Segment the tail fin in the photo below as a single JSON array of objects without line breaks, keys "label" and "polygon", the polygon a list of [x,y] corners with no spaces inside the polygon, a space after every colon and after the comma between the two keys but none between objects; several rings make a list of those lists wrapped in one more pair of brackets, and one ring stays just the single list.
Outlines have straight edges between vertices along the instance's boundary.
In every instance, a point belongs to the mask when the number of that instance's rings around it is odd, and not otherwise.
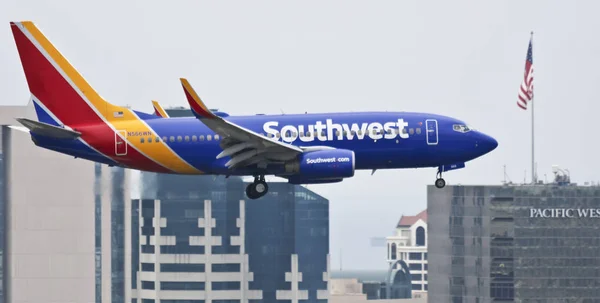
[{"label": "tail fin", "polygon": [[159,101],[152,100],[153,105],[155,113],[155,115],[164,118],[169,118],[169,116],[168,114],[162,107],[158,102]]},{"label": "tail fin", "polygon": [[32,22],[28,21],[10,23],[13,34],[20,58],[36,110],[39,121],[54,125],[78,125],[94,123],[107,123],[113,120],[127,119],[125,112],[130,113],[124,108],[113,105],[105,101],[87,82]]}]

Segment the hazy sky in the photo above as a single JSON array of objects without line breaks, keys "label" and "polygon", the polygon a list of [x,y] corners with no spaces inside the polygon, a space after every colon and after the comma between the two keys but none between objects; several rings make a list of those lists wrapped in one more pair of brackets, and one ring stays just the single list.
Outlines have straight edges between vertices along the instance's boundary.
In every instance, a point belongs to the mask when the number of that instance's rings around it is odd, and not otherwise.
[{"label": "hazy sky", "polygon": [[[0,104],[26,104],[29,94],[8,21],[33,20],[94,88],[110,102],[152,113],[150,99],[157,99],[165,106],[187,106],[178,78],[187,77],[208,105],[231,114],[325,112],[381,110],[434,112],[462,119],[499,140],[499,147],[490,154],[466,164],[466,169],[445,174],[447,184],[498,184],[503,178],[503,164],[513,182],[530,180],[531,112],[519,109],[516,104],[530,30],[535,31],[533,56],[535,69],[536,153],[540,179],[551,178],[551,165],[556,164],[569,169],[575,182],[599,181],[600,177],[594,170],[600,166],[595,120],[600,110],[600,80],[599,5],[593,1],[293,1],[41,1],[3,0],[0,5]],[[369,247],[369,238],[391,235],[400,216],[416,214],[426,207],[426,186],[435,180],[435,169],[376,171],[362,171],[341,183],[308,187],[330,199],[332,268],[337,269],[342,248],[344,268],[385,268],[385,249]]]}]

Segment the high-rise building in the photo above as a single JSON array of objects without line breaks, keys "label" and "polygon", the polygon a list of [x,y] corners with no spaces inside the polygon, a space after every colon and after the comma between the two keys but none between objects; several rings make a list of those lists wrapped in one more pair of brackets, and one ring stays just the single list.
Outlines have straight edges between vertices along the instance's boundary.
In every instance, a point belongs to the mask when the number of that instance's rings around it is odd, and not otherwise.
[{"label": "high-rise building", "polygon": [[428,268],[427,257],[427,209],[414,216],[402,216],[397,225],[394,235],[386,238],[387,242],[387,262],[396,268],[394,269],[400,269],[403,261],[408,267],[410,274],[412,293],[412,297],[418,297],[423,293],[427,292],[428,288],[427,281],[427,272]]},{"label": "high-rise building", "polygon": [[131,215],[132,209],[130,195],[130,171],[119,167],[110,167],[95,163],[95,201],[94,205],[95,247],[95,303],[120,302],[131,301],[129,280],[131,263],[131,242],[129,238],[131,234]]},{"label": "high-rise building", "polygon": [[[4,166],[2,150],[2,145],[0,142],[0,303],[5,303],[3,294],[4,282],[3,276],[4,276],[3,264],[4,246],[4,235],[5,225],[4,227],[6,221],[4,215],[5,214],[4,207],[4,196],[5,192],[4,187]],[[0,138],[2,138],[2,132],[4,128],[0,127]]]},{"label": "high-rise building", "polygon": [[304,188],[284,183],[270,183],[270,193],[261,199],[248,202],[244,201],[245,183],[239,177],[188,176],[142,173],[142,199],[132,200],[133,210],[140,209],[136,219],[132,216],[132,241],[133,257],[131,270],[133,302],[147,303],[154,302],[159,298],[161,302],[182,302],[174,300],[225,302],[313,302],[325,302],[328,296],[328,254],[329,250],[328,201]]},{"label": "high-rise building", "polygon": [[577,186],[560,181],[554,184],[514,186],[447,186],[443,189],[428,186],[429,268],[428,281],[430,302],[600,302],[600,236],[600,186]]},{"label": "high-rise building", "polygon": [[35,146],[28,134],[10,129],[5,125],[14,125],[16,117],[26,117],[35,118],[26,106],[2,106],[0,112],[0,125],[2,125],[2,168],[0,176],[1,184],[2,228],[0,233],[2,252],[2,292],[0,301],[25,303],[34,302],[94,302],[95,268],[94,234],[94,166],[92,162],[77,159]]}]

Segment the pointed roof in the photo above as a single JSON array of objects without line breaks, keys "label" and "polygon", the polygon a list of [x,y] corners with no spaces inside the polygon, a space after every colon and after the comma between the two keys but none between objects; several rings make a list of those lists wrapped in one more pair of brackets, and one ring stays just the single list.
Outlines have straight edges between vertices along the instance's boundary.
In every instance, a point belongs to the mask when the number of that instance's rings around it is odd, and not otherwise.
[{"label": "pointed roof", "polygon": [[402,216],[397,226],[398,227],[407,227],[411,226],[416,223],[419,219],[421,219],[425,222],[427,222],[427,209],[426,209],[414,216]]}]

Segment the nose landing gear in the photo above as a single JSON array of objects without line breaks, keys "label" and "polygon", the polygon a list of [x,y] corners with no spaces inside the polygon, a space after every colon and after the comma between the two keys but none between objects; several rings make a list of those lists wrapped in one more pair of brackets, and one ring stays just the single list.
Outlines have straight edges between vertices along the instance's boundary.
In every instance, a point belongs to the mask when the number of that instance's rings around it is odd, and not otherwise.
[{"label": "nose landing gear", "polygon": [[438,171],[436,175],[437,178],[435,182],[435,186],[438,188],[444,188],[446,184],[445,180],[442,177],[442,173],[441,169],[438,169]]},{"label": "nose landing gear", "polygon": [[253,200],[256,199],[260,198],[267,194],[268,190],[268,185],[265,181],[263,176],[256,176],[254,182],[248,185],[246,189],[246,194],[248,198]]}]

